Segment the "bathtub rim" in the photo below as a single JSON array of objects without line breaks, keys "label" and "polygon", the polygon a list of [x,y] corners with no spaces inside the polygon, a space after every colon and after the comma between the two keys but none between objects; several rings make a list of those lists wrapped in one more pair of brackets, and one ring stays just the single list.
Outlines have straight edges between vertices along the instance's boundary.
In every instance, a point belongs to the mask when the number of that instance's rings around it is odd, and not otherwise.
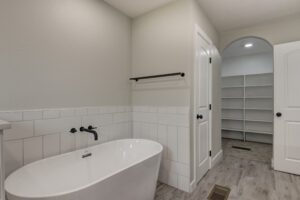
[{"label": "bathtub rim", "polygon": [[34,199],[45,198],[53,198],[69,194],[83,190],[99,183],[107,179],[120,173],[121,172],[126,170],[136,165],[138,165],[145,161],[154,157],[157,156],[161,155],[163,150],[163,146],[158,142],[152,140],[146,139],[119,139],[121,140],[116,140],[103,143],[89,147],[82,149],[77,150],[62,154],[50,157],[33,162],[22,167],[18,169],[9,175],[5,180],[5,181],[16,172],[20,170],[25,167],[30,167],[30,165],[33,165],[42,161],[54,159],[58,157],[62,157],[76,152],[80,152],[106,144],[115,143],[113,142],[130,141],[143,141],[150,142],[156,144],[158,144],[159,148],[158,152],[154,153],[152,153],[148,156],[143,159],[136,162],[127,166],[127,167],[119,169],[114,172],[104,176],[102,178],[92,182],[79,188],[73,189],[74,190],[69,190],[51,195],[29,196],[24,196],[26,195],[20,196],[12,193],[6,190],[6,185],[4,182],[5,193],[9,193],[8,194],[18,198]]}]

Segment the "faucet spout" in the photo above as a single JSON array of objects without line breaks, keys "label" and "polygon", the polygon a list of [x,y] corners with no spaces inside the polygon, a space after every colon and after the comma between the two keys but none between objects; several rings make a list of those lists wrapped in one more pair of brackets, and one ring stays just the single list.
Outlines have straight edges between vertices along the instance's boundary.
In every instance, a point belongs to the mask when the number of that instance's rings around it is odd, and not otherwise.
[{"label": "faucet spout", "polygon": [[98,133],[93,129],[96,129],[91,126],[90,126],[87,128],[81,127],[80,130],[80,132],[86,132],[90,133],[94,135],[94,140],[97,141],[98,141]]}]

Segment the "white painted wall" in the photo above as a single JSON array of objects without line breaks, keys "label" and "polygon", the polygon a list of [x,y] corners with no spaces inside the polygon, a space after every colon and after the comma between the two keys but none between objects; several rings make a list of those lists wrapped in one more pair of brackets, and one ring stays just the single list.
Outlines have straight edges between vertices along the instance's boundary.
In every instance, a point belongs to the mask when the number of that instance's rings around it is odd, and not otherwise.
[{"label": "white painted wall", "polygon": [[[53,0],[49,1],[31,0],[21,1],[16,0],[0,1],[0,25],[1,29],[0,40],[0,119],[12,122],[12,129],[4,132],[4,146],[6,175],[28,163],[41,159],[112,140],[132,137],[130,101],[131,97],[129,80],[131,63],[131,19],[122,14],[102,1],[96,0],[84,0],[80,1],[68,0]],[[89,125],[99,127],[99,141],[95,142],[90,134],[83,133],[71,134],[69,129]]]},{"label": "white painted wall", "polygon": [[[194,54],[194,43],[193,39],[195,24],[199,25],[211,38],[216,45],[218,41],[218,34],[205,15],[195,0],[179,0],[137,18],[131,23],[130,19],[101,1],[95,0],[74,1],[70,0],[53,0],[49,1],[31,0],[24,1],[10,0],[0,2],[0,26],[2,31],[0,37],[0,89],[1,93],[0,110],[20,110],[0,113],[0,117],[14,123],[12,131],[13,137],[6,140],[7,164],[10,172],[25,164],[48,156],[48,149],[52,155],[65,152],[65,144],[60,144],[68,137],[67,146],[73,146],[69,150],[86,147],[91,141],[86,137],[69,137],[69,127],[64,127],[65,121],[74,118],[76,122],[68,125],[78,127],[84,123],[84,119],[89,119],[87,123],[105,123],[110,126],[104,133],[107,140],[128,137],[131,133],[131,119],[127,109],[119,109],[131,104],[131,97],[133,106],[152,106],[158,110],[162,109],[163,118],[158,114],[156,126],[161,125],[170,128],[168,138],[177,138],[176,147],[174,141],[168,141],[175,152],[182,146],[180,137],[184,139],[186,143],[180,159],[186,159],[184,171],[175,171],[177,181],[170,180],[172,184],[187,191],[190,179],[190,161],[189,152],[192,147],[189,143],[189,111],[191,102],[192,74]],[[184,72],[188,75],[183,79],[177,79],[139,84],[133,86],[131,96],[129,76],[135,76],[177,72]],[[180,160],[169,157],[162,167],[168,172],[160,175],[164,180],[168,179],[167,175],[174,172],[172,163],[180,167]],[[36,135],[37,131],[34,124],[44,122],[46,134]],[[175,122],[184,123],[184,130],[176,125],[177,132],[173,136],[174,125],[173,116],[183,119]],[[96,111],[82,106],[102,106],[109,105],[109,113],[106,109],[96,107]],[[214,77],[219,79],[219,74],[215,72]],[[158,120],[168,120],[166,124]],[[164,136],[157,133],[157,138]],[[50,111],[44,108],[55,108]],[[152,113],[152,109],[145,111]],[[175,107],[176,114],[172,113]]]},{"label": "white painted wall", "polygon": [[269,22],[254,26],[230,31],[224,32],[220,34],[221,39],[219,47],[221,51],[222,50],[233,41],[238,39],[242,37],[254,36],[261,37],[267,40],[272,44],[277,44],[300,40],[300,14],[284,18],[279,20],[277,19]]},{"label": "white painted wall", "polygon": [[256,54],[241,56],[225,58],[223,58],[222,67],[222,76],[246,75],[250,74],[273,73],[273,53],[259,53],[261,54]]},{"label": "white painted wall", "polygon": [[130,85],[128,80],[130,71],[131,41],[131,20],[102,1],[94,0],[75,1],[71,0],[53,0],[49,1],[31,0],[22,1],[16,0],[10,0],[0,2],[0,25],[1,29],[0,40],[0,89],[1,93],[0,104],[0,110],[8,110],[42,108],[72,107],[85,106],[114,105],[130,105]]},{"label": "white painted wall", "polygon": [[193,0],[191,1],[189,1],[193,16],[194,20],[193,19],[194,23],[198,24],[201,28],[210,38],[215,46],[218,47],[219,41],[219,34],[216,29],[211,22],[204,11],[203,10],[198,2]]},{"label": "white painted wall", "polygon": [[178,80],[173,81],[168,88],[160,88],[165,83],[163,82],[155,88],[154,86],[149,89],[143,88],[137,90],[133,87],[132,96],[133,105],[166,106],[189,106],[189,86],[190,88],[189,68],[191,61],[189,55],[190,51],[190,45],[188,41],[190,34],[191,22],[189,12],[189,5],[186,0],[180,0],[165,6],[133,20],[133,35],[132,39],[133,43],[132,48],[133,48],[132,69],[132,76],[143,76],[168,73],[181,72],[187,73],[187,77],[183,82],[180,88],[177,87]]},{"label": "white painted wall", "polygon": [[[194,62],[194,33],[196,23],[208,35],[216,46],[218,43],[218,34],[198,4],[196,0],[178,0],[137,18],[133,20],[133,35],[132,76],[141,76],[177,72],[184,72],[188,75],[183,79],[165,79],[134,83],[132,89],[132,102],[133,106],[159,107],[173,106],[171,107],[191,107],[192,101],[192,78]],[[216,129],[220,126],[220,103],[215,92],[214,95],[216,105],[213,116],[214,127],[213,146],[213,157],[221,150],[221,138],[220,129]],[[190,172],[189,177],[191,182],[193,179],[193,145],[192,130],[189,130],[189,142],[188,146],[190,158]],[[213,72],[214,89],[219,88],[220,70],[220,66],[215,64]],[[178,183],[179,189],[179,179],[177,183],[176,174],[169,177],[176,179],[174,186]],[[150,124],[153,118],[148,118]],[[177,137],[182,137],[179,132]],[[138,134],[134,130],[134,135]],[[161,175],[166,177],[166,174]]]},{"label": "white painted wall", "polygon": [[133,88],[132,95],[132,99],[133,105],[166,106],[190,106],[191,75],[190,77],[193,64],[193,52],[194,48],[193,37],[196,22],[217,44],[217,33],[206,17],[198,7],[198,3],[194,0],[178,0],[137,18],[133,20],[133,35],[132,40],[133,44],[132,71],[132,76],[140,76],[178,72],[184,72],[188,75],[183,80],[173,79],[167,83],[163,81],[156,83],[140,84]]}]

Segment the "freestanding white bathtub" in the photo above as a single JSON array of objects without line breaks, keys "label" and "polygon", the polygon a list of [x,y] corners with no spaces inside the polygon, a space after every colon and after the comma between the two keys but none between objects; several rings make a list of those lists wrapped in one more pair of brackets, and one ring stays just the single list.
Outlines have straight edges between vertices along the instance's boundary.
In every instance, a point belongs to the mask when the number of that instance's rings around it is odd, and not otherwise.
[{"label": "freestanding white bathtub", "polygon": [[[161,158],[161,154],[163,147],[158,143],[146,140],[138,140],[131,139],[127,140],[120,140],[107,143],[92,147],[85,150],[81,150],[35,162],[24,167],[11,174],[5,181],[5,187],[8,200],[153,200],[155,192]],[[83,159],[82,155],[88,155],[93,154]]]}]

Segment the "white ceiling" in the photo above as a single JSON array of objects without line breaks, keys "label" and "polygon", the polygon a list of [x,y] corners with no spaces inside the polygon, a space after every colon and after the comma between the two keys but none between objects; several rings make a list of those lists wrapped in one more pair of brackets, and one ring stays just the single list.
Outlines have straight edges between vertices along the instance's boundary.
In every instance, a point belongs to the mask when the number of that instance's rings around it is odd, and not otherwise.
[{"label": "white ceiling", "polygon": [[284,17],[298,13],[300,13],[300,0],[198,0],[205,13],[215,26],[221,32],[239,28],[242,28],[269,21],[275,19]]},{"label": "white ceiling", "polygon": [[[223,52],[222,55],[223,58],[227,58],[232,57],[241,56],[254,54],[271,52],[273,51],[272,46],[264,40],[258,38],[250,37],[248,38],[246,38],[238,40],[229,45]],[[249,48],[245,48],[244,45],[248,43],[252,43],[253,45],[253,47]]]},{"label": "white ceiling", "polygon": [[[218,31],[222,32],[234,29],[241,28],[254,25],[276,19],[284,17],[293,15],[300,12],[300,0],[197,0],[202,8],[206,14]],[[171,2],[176,0],[103,0],[105,1],[114,7],[120,10],[127,15],[131,17],[136,17]]]},{"label": "white ceiling", "polygon": [[103,0],[105,1],[114,7],[120,10],[127,15],[131,17],[136,17],[140,15],[144,14],[154,9],[169,3],[175,0]]}]

